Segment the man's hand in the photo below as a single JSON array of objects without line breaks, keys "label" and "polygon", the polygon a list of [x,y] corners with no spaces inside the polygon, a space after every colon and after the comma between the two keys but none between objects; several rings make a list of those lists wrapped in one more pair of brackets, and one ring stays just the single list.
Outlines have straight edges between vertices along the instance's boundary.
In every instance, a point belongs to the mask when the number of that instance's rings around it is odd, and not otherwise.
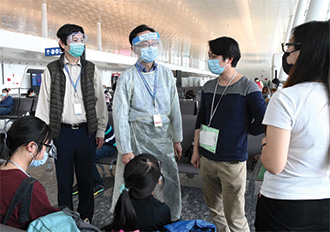
[{"label": "man's hand", "polygon": [[173,144],[174,150],[174,154],[177,159],[178,160],[180,160],[181,159],[182,151],[181,143],[180,142],[176,142],[174,143]]},{"label": "man's hand", "polygon": [[104,140],[104,138],[102,137],[96,137],[96,141],[97,149],[99,149],[103,146]]},{"label": "man's hand", "polygon": [[132,153],[127,153],[122,155],[122,162],[126,165],[129,161],[135,157],[135,155],[131,152]]},{"label": "man's hand", "polygon": [[199,168],[200,164],[200,158],[199,153],[198,151],[194,151],[192,157],[191,156],[191,161],[190,161],[192,165],[196,168]]}]

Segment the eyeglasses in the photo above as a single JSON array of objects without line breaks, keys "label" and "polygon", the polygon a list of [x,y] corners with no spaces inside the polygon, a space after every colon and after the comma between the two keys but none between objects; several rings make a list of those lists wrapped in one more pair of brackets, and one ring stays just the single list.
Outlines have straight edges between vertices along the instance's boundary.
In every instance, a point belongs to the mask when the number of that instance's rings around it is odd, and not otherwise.
[{"label": "eyeglasses", "polygon": [[73,33],[67,37],[68,42],[71,43],[86,43],[88,39],[87,35],[79,32],[77,33]]},{"label": "eyeglasses", "polygon": [[[283,52],[286,53],[291,53],[301,49],[302,44],[300,43],[281,43],[282,49]],[[295,48],[296,49],[290,52],[287,52],[287,51],[289,47],[290,46],[294,46]]]},{"label": "eyeglasses", "polygon": [[57,149],[55,145],[52,142],[48,144],[44,143],[40,143],[38,144],[46,146],[46,152],[47,152],[49,156],[54,157],[52,158],[57,159]]},{"label": "eyeglasses", "polygon": [[138,44],[134,45],[135,47],[139,48],[143,48],[152,47],[150,46],[154,47],[158,47],[160,43],[157,41],[150,43],[146,42],[142,42]]}]

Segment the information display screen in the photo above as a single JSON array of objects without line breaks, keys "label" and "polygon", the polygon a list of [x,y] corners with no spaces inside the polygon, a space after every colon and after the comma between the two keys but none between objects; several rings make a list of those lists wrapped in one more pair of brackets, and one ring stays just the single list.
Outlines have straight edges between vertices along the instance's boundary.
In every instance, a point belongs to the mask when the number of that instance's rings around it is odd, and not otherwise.
[{"label": "information display screen", "polygon": [[31,86],[34,87],[40,87],[41,83],[41,73],[31,73]]}]

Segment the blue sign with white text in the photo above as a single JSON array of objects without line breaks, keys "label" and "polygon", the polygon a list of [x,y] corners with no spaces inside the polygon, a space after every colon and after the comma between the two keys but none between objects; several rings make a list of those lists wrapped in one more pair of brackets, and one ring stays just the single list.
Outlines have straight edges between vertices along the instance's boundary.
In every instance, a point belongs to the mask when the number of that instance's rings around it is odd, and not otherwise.
[{"label": "blue sign with white text", "polygon": [[61,47],[55,47],[53,48],[45,48],[45,56],[52,56],[61,55],[62,53],[61,49],[59,48]]}]

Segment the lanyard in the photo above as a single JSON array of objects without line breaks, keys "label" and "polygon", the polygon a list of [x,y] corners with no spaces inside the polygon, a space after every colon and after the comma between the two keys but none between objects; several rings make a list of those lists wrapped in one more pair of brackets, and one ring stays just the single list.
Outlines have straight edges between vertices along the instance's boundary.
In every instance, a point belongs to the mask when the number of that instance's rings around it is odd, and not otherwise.
[{"label": "lanyard", "polygon": [[8,162],[9,162],[16,166],[17,167],[28,176],[30,177],[30,175],[24,170],[22,169],[24,168],[22,168],[16,163],[14,161],[8,160]]},{"label": "lanyard", "polygon": [[77,79],[75,84],[72,79],[66,64],[64,65],[65,67],[65,69],[68,75],[70,80],[75,92],[76,95],[77,93],[77,86],[81,76],[82,69],[82,65],[81,64],[81,69]]},{"label": "lanyard", "polygon": [[153,105],[156,111],[155,99],[156,101],[156,96],[157,82],[157,78],[158,70],[157,68],[155,72],[154,83],[154,89],[153,93],[149,84],[146,80],[145,78],[139,69],[136,63],[135,66],[139,74],[139,75],[144,83],[149,93],[153,99]]},{"label": "lanyard", "polygon": [[220,103],[228,87],[231,83],[235,77],[237,73],[237,70],[226,86],[221,96],[220,97],[219,101],[218,101],[216,106],[214,110],[213,109],[215,97],[217,89],[218,84],[218,80],[217,79],[217,83],[216,83],[214,92],[211,106],[211,110],[210,114],[211,112],[210,119],[208,125],[209,127],[211,123],[211,121],[213,118]]}]

